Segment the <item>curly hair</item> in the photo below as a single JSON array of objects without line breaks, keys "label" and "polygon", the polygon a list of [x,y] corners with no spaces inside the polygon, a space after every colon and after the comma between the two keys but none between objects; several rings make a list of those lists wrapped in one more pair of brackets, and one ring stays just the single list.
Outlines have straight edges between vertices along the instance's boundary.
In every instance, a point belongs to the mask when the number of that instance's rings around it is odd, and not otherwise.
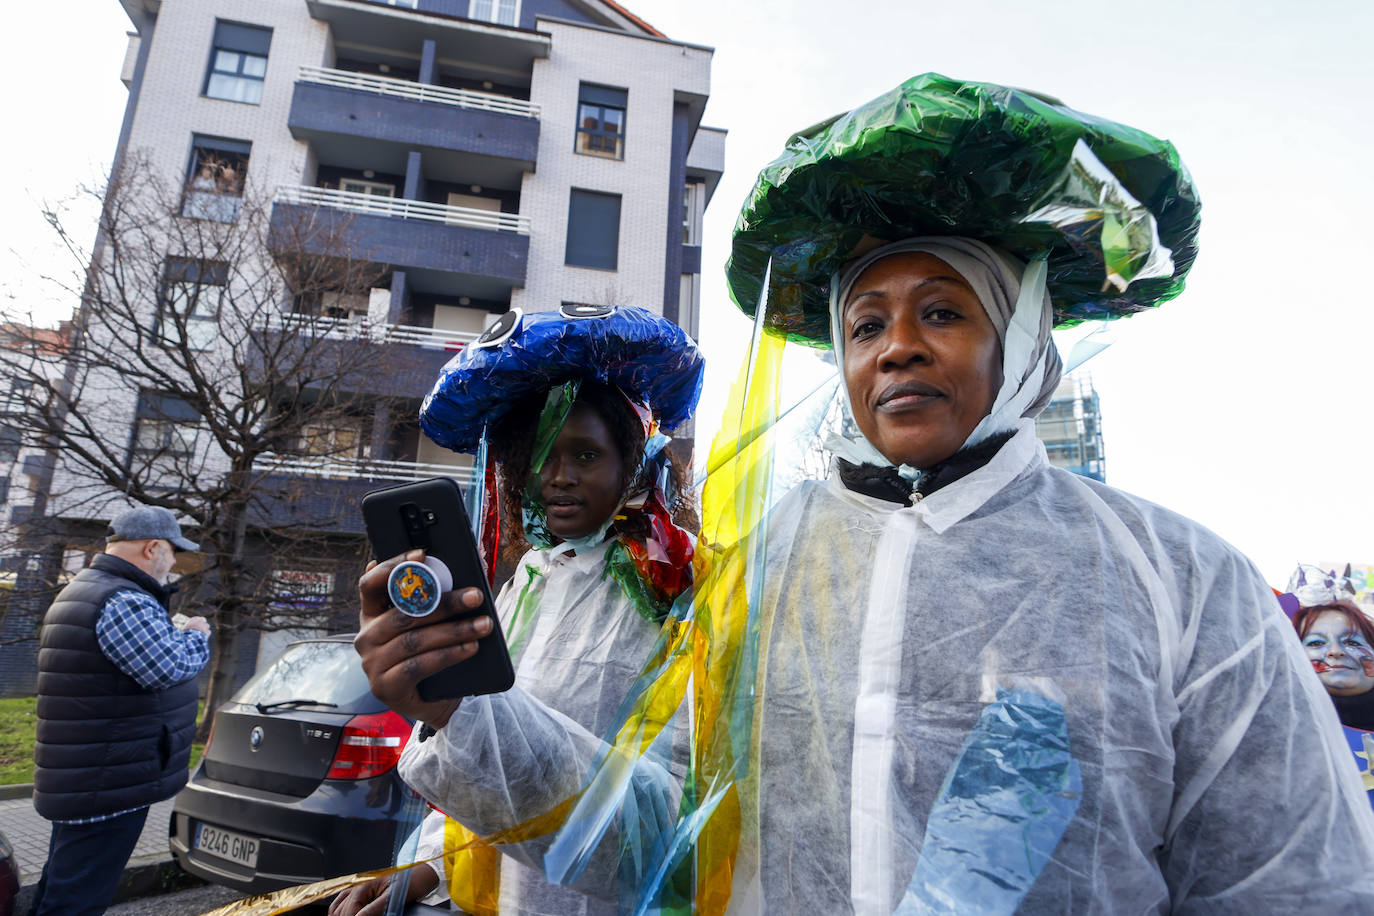
[{"label": "curly hair", "polygon": [[[530,472],[533,445],[539,417],[546,401],[546,394],[540,394],[522,400],[493,427],[490,438],[491,455],[498,468],[498,485],[502,538],[501,559],[512,563],[529,548],[524,536],[521,502]],[[585,381],[580,384],[576,403],[593,409],[607,426],[626,473],[640,466],[645,444],[642,423],[618,389],[598,382]],[[689,482],[680,461],[669,463],[674,493],[667,508],[676,524],[694,533],[699,525]],[[635,478],[622,481],[622,499],[647,488],[653,483],[642,470]]]}]

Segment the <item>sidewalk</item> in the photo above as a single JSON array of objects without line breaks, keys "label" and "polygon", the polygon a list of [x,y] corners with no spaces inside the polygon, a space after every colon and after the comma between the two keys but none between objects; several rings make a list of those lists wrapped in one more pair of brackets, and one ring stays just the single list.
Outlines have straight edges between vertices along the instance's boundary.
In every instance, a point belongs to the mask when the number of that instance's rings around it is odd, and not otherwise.
[{"label": "sidewalk", "polygon": [[[11,786],[0,801],[0,828],[13,846],[21,875],[21,886],[26,889],[37,884],[47,855],[51,824],[34,810],[30,794],[12,797],[27,788],[31,794],[31,787]],[[125,871],[172,861],[169,846],[169,819],[174,799],[168,799],[151,806],[146,823]]]}]

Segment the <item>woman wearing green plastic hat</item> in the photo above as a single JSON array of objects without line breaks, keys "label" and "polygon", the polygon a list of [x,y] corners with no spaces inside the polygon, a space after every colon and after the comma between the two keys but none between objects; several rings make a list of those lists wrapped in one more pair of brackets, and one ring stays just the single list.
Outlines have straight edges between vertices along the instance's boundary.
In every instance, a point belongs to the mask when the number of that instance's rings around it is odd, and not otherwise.
[{"label": "woman wearing green plastic hat", "polygon": [[[495,459],[485,479],[489,522],[501,515],[500,532],[489,526],[483,541],[494,564],[498,540],[514,547],[515,572],[495,601],[516,669],[516,686],[506,693],[427,703],[416,696],[416,683],[470,653],[471,633],[451,618],[466,598],[481,596],[459,582],[446,610],[416,622],[385,606],[385,579],[400,557],[376,565],[360,581],[365,627],[355,642],[375,695],[415,720],[419,735],[408,743],[398,768],[408,785],[457,822],[421,841],[420,859],[444,851],[442,885],[430,901],[449,896],[469,913],[613,913],[616,906],[546,878],[544,859],[552,842],[576,843],[599,822],[600,811],[574,818],[556,809],[578,789],[618,729],[618,710],[658,640],[670,606],[691,584],[693,502],[659,427],[675,428],[691,416],[700,392],[704,362],[691,337],[672,322],[637,307],[564,307],[555,313],[509,314],[447,365],[421,408],[421,426],[433,441],[458,451],[489,452]],[[675,730],[668,727],[650,746],[634,779],[646,787],[638,807],[604,812],[634,821],[621,831],[653,837],[660,822],[671,819],[669,765]],[[630,882],[645,857],[627,838],[600,861],[603,893],[614,895],[617,881]],[[356,892],[333,912],[352,913],[384,890],[385,881]],[[501,833],[500,855],[461,849],[475,837]],[[434,874],[416,873],[429,889]]]},{"label": "woman wearing green plastic hat", "polygon": [[1195,253],[1198,199],[1171,145],[1026,92],[928,75],[792,139],[781,157],[763,170],[738,222],[728,271],[736,301],[769,332],[835,350],[852,426],[826,444],[836,458],[832,478],[795,487],[768,516],[762,585],[753,592],[745,634],[758,633],[757,672],[720,705],[738,737],[737,843],[709,841],[697,857],[729,862],[730,910],[864,914],[1230,911],[1288,913],[1316,905],[1374,913],[1374,824],[1325,698],[1269,589],[1246,558],[1199,525],[1140,499],[1050,466],[1033,426],[1062,374],[1050,331],[1053,324],[1142,312],[1177,294]]}]

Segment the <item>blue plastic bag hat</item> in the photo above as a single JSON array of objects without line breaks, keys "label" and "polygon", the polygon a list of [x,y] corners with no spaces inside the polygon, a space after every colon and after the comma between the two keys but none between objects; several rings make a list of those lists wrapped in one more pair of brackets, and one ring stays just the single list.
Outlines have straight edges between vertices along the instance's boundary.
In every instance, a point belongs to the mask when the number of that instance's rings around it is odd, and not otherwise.
[{"label": "blue plastic bag hat", "polygon": [[647,405],[663,429],[671,430],[691,417],[701,391],[705,363],[694,341],[675,324],[640,307],[566,305],[557,311],[524,315],[519,308],[507,313],[447,364],[420,409],[420,427],[434,442],[457,452],[476,452],[485,428],[499,420],[523,399],[573,379],[592,380],[618,387],[629,396]]}]

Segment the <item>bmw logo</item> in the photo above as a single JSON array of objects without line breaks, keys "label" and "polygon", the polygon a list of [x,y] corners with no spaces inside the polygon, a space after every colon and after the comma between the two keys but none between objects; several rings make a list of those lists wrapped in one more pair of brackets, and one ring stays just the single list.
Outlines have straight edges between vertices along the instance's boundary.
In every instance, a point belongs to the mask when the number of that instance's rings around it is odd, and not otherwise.
[{"label": "bmw logo", "polygon": [[261,726],[255,726],[250,733],[250,749],[255,752],[259,750],[262,744],[264,737],[264,732]]}]

